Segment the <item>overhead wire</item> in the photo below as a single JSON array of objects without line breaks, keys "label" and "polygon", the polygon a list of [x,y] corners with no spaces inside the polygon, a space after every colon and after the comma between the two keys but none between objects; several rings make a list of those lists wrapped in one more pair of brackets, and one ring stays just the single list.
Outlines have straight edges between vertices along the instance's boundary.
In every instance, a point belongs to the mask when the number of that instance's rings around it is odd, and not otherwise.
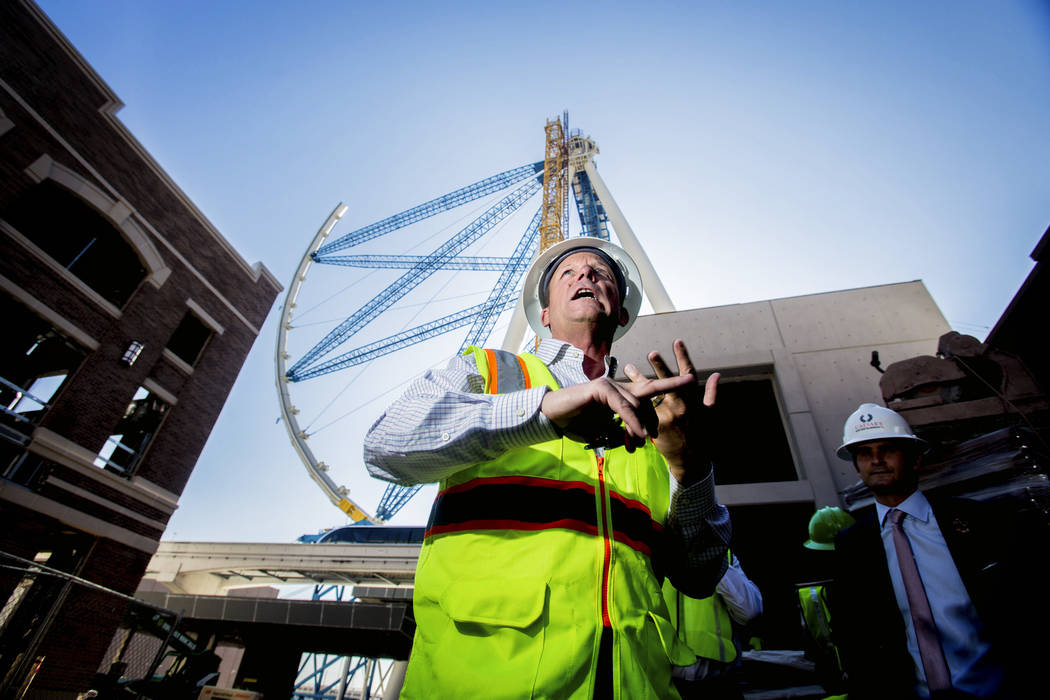
[{"label": "overhead wire", "polygon": [[[314,311],[331,300],[363,282],[379,272],[378,268],[371,271],[325,298],[319,301],[312,306],[298,312],[297,319]],[[485,197],[477,207],[467,212],[457,219],[450,221],[444,226],[437,229],[429,236],[418,241],[409,251],[415,250],[442,233],[461,223],[469,217],[480,211],[484,207]],[[310,324],[295,324],[300,328]],[[323,262],[317,263],[323,265]]]},{"label": "overhead wire", "polygon": [[[391,388],[378,394],[327,423],[317,428],[314,434],[319,433],[327,428],[357,412],[365,407],[374,403],[380,399],[393,393],[412,382],[416,377],[410,376]],[[492,332],[504,331],[510,325],[507,323],[494,328]],[[439,362],[427,368],[430,370],[438,369],[443,363]]]},{"label": "overhead wire", "polygon": [[[488,290],[479,290],[459,295],[451,296],[433,300],[435,302],[441,302],[454,301],[462,299],[475,298],[488,294]],[[301,328],[338,322],[342,320],[342,317],[336,317],[303,324],[297,324],[296,328]],[[398,308],[413,308],[419,306],[425,306],[431,302],[420,302],[413,304],[400,304]]]}]

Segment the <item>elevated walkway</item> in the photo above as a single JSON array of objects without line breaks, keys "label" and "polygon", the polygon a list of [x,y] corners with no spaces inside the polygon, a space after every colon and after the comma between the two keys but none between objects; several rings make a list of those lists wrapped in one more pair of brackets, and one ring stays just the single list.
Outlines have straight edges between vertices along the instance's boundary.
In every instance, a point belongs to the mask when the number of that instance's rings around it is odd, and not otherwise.
[{"label": "elevated walkway", "polygon": [[[237,686],[261,691],[268,696],[287,697],[296,680],[303,653],[339,656],[407,660],[415,628],[411,607],[412,586],[424,528],[375,528],[355,526],[303,538],[301,543],[219,543],[161,542],[149,565],[136,598],[181,614],[178,628],[195,639],[244,648],[234,671]],[[279,586],[351,586],[355,601],[281,599],[237,589]]]},{"label": "elevated walkway", "polygon": [[411,588],[421,544],[299,543],[219,543],[161,542],[146,570],[145,578],[156,581],[171,593],[214,596],[223,594],[231,589],[267,585],[341,585],[380,588],[402,587]]}]

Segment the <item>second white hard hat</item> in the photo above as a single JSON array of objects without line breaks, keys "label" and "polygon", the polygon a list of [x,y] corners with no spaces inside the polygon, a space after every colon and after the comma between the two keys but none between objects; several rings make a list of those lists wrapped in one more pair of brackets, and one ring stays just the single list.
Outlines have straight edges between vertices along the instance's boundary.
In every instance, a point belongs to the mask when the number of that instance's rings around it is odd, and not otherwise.
[{"label": "second white hard hat", "polygon": [[541,313],[546,304],[540,299],[546,297],[545,290],[540,289],[545,273],[549,267],[565,255],[579,248],[588,248],[595,249],[610,259],[616,264],[623,279],[625,290],[620,301],[621,306],[628,314],[628,321],[626,325],[617,327],[613,339],[616,340],[626,333],[635,320],[641,305],[642,293],[642,286],[640,274],[634,261],[622,248],[604,239],[580,236],[566,239],[543,251],[534,261],[526,276],[521,297],[521,302],[530,326],[540,338],[551,338],[550,329],[542,324]]},{"label": "second white hard hat", "polygon": [[850,447],[857,444],[874,440],[903,439],[913,441],[917,444],[925,446],[925,441],[915,435],[906,420],[898,413],[890,409],[871,403],[864,403],[846,419],[843,429],[843,443],[837,450],[836,454],[842,459],[852,461]]}]

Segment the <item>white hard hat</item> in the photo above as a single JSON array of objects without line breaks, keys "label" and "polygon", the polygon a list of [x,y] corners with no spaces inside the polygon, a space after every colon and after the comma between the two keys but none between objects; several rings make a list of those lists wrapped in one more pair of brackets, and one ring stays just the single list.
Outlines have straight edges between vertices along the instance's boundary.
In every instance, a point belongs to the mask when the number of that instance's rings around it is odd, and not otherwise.
[{"label": "white hard hat", "polygon": [[843,443],[837,450],[836,454],[842,459],[852,462],[852,455],[849,449],[853,445],[874,440],[905,439],[913,441],[918,445],[925,445],[925,441],[914,435],[907,421],[898,413],[890,409],[871,403],[864,403],[846,419],[843,429]]},{"label": "white hard hat", "polygon": [[541,289],[541,284],[547,270],[562,258],[577,249],[591,249],[611,260],[617,266],[614,270],[621,277],[620,306],[629,314],[626,325],[617,327],[613,339],[617,339],[626,333],[635,320],[641,305],[642,289],[640,274],[632,258],[619,246],[601,238],[580,236],[563,240],[539,254],[527,273],[521,297],[521,302],[530,326],[540,338],[551,338],[550,329],[542,324],[541,313],[546,306],[546,289]]}]

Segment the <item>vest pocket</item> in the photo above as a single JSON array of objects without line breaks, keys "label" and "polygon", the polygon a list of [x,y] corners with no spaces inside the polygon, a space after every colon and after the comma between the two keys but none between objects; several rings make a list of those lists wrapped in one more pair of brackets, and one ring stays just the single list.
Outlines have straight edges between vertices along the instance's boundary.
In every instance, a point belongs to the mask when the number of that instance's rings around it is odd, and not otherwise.
[{"label": "vest pocket", "polygon": [[469,625],[513,628],[524,630],[540,619],[545,606],[547,590],[546,581],[537,577],[506,579],[475,579],[458,581],[450,585],[439,604],[446,613],[457,625]]},{"label": "vest pocket", "polygon": [[533,695],[546,636],[548,589],[545,579],[530,577],[484,577],[458,580],[447,586],[435,600],[437,607],[423,612],[429,619],[416,618],[435,635],[429,641],[417,633],[405,686],[413,691],[407,697],[434,698],[485,698],[489,700],[519,700]]}]

